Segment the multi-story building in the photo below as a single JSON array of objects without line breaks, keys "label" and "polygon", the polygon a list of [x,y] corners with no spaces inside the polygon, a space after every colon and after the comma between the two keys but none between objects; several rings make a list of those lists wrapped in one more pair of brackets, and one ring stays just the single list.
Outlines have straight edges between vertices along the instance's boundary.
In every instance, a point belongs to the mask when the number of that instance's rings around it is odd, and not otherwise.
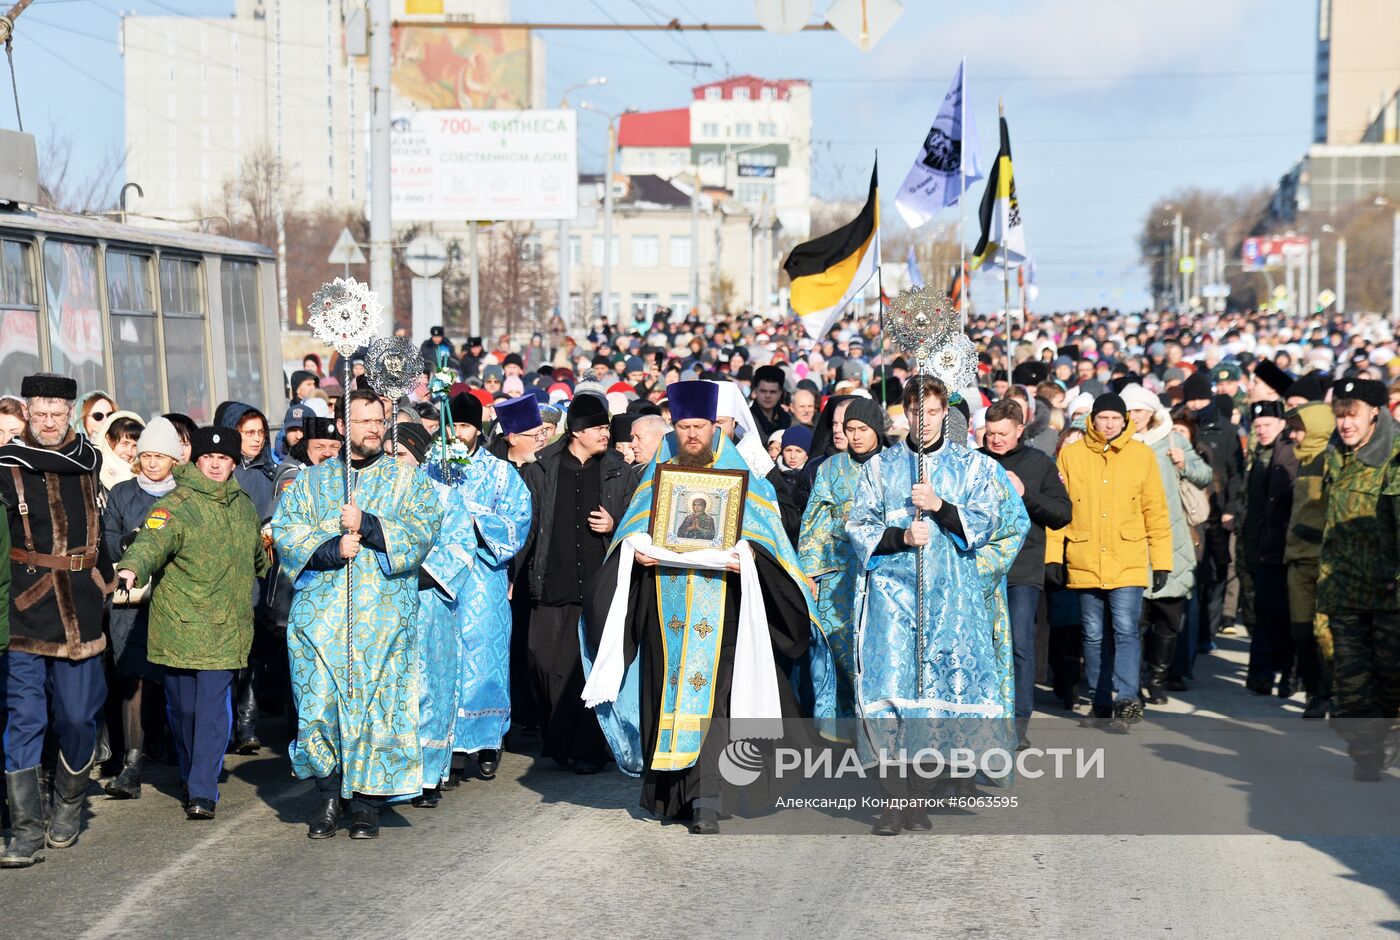
[{"label": "multi-story building", "polygon": [[785,235],[804,238],[811,232],[811,84],[804,80],[771,80],[745,75],[694,87],[688,108],[624,115],[619,128],[620,167],[628,173],[653,173],[667,179],[697,171],[703,186],[726,189],[755,215],[775,218]]},{"label": "multi-story building", "polygon": [[[126,89],[126,177],[144,187],[145,197],[132,203],[134,213],[185,219],[219,210],[225,182],[238,178],[245,163],[257,155],[279,156],[287,181],[305,205],[359,206],[367,202],[368,63],[354,36],[364,36],[363,10],[342,0],[237,0],[232,18],[126,15],[120,25]],[[545,61],[540,41],[518,30],[501,56],[515,57],[498,70],[508,87],[474,87],[467,72],[474,39],[468,30],[442,30],[438,37],[417,26],[410,0],[392,0],[397,42],[393,81],[395,107],[542,107]],[[509,20],[509,0],[443,0],[442,13],[494,21]],[[413,55],[432,42],[434,57]]]},{"label": "multi-story building", "polygon": [[[717,190],[702,191],[693,208],[687,180],[668,181],[655,174],[617,175],[613,177],[614,201],[612,229],[609,318],[624,323],[651,316],[659,305],[686,312],[692,307],[692,273],[698,273],[699,309],[752,309],[763,277],[762,260],[767,255],[751,211]],[[580,216],[568,229],[568,246],[571,323],[577,326],[603,311],[602,278],[605,256],[604,177],[598,174],[580,177]],[[539,232],[545,257],[557,249],[558,234],[555,226],[544,225]]]},{"label": "multi-story building", "polygon": [[1359,143],[1378,111],[1400,86],[1400,3],[1395,0],[1319,0],[1316,56],[1313,142],[1319,144],[1346,145]]}]

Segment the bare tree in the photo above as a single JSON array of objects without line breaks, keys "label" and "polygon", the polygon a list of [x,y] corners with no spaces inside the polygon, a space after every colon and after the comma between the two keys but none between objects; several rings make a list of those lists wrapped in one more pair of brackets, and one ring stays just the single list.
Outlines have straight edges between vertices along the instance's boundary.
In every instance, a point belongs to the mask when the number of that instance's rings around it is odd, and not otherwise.
[{"label": "bare tree", "polygon": [[[1139,237],[1139,246],[1143,262],[1148,269],[1150,290],[1159,303],[1170,294],[1172,284],[1177,272],[1173,266],[1172,249],[1175,215],[1180,212],[1183,227],[1189,227],[1193,235],[1208,235],[1212,246],[1224,248],[1228,257],[1237,258],[1243,239],[1250,234],[1270,201],[1268,188],[1249,187],[1232,192],[1192,188],[1179,190],[1156,202],[1149,210]],[[1227,278],[1231,285],[1231,301],[1247,306],[1254,305],[1263,285],[1259,278],[1239,272]],[[1186,246],[1186,255],[1194,251],[1193,246]]]},{"label": "bare tree", "polygon": [[76,135],[51,124],[38,155],[38,183],[40,203],[43,207],[82,214],[97,213],[116,208],[119,181],[125,160],[125,153],[113,147],[95,164],[84,170],[75,165],[74,155],[79,150]]}]

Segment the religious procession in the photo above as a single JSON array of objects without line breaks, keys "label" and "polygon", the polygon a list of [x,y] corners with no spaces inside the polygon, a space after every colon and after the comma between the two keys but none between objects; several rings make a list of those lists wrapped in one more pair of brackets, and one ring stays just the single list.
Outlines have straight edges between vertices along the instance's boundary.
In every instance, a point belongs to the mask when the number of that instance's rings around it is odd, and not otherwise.
[{"label": "religious procession", "polygon": [[[288,772],[316,787],[308,838],[378,838],[381,812],[433,810],[467,779],[492,780],[508,746],[582,776],[615,769],[640,778],[640,807],[700,835],[720,832],[736,741],[763,760],[781,744],[840,750],[868,768],[938,755],[1029,750],[1038,674],[1084,727],[1125,736],[1174,695],[1188,694],[1196,659],[1242,625],[1251,638],[1247,690],[1287,700],[1304,691],[1303,720],[1333,722],[1358,782],[1379,782],[1400,751],[1395,600],[1395,406],[1400,354],[1360,333],[1363,352],[1296,376],[1232,338],[1223,344],[1168,319],[1069,318],[1058,346],[1045,333],[1024,336],[1011,369],[995,330],[975,319],[972,344],[946,294],[928,288],[902,292],[880,318],[837,316],[818,345],[796,324],[726,321],[717,329],[661,312],[643,334],[596,322],[591,356],[566,343],[527,366],[506,336],[492,353],[474,336],[459,349],[437,327],[423,344],[368,335],[377,298],[364,284],[338,279],[318,292],[313,323],[343,365],[339,380],[308,353],[278,431],[258,409],[229,400],[206,427],[179,413],[144,417],[63,374],[33,373],[6,399],[0,494],[8,517],[7,650],[0,662],[9,836],[0,865],[22,869],[78,842],[95,779],[108,800],[138,800],[154,762],[177,765],[186,819],[215,820],[226,756],[258,753],[269,716],[286,715]],[[933,828],[924,798],[942,789],[964,795],[997,781],[945,772],[881,779],[893,801],[869,823],[877,836]],[[1143,349],[1113,357],[1089,336],[1107,327]],[[1223,597],[1232,567],[1245,587],[1228,618]]]},{"label": "religious procession", "polygon": [[10,85],[0,138],[0,613],[0,921],[11,933],[111,937],[760,936],[1388,936],[1400,913],[1400,43],[1400,2],[1092,4],[1072,0],[953,5],[876,0],[10,0],[0,11]]}]

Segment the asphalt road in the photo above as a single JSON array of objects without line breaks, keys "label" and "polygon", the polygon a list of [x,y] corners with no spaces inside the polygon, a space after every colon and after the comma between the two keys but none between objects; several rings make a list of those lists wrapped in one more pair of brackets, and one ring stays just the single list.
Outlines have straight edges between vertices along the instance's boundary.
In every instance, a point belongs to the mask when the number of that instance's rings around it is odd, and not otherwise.
[{"label": "asphalt road", "polygon": [[[231,758],[216,822],[185,822],[173,769],[162,768],[139,802],[109,802],[94,785],[85,832],[78,844],[30,870],[0,872],[0,929],[6,934],[81,937],[431,937],[452,935],[721,936],[973,935],[977,936],[1168,935],[1175,937],[1388,936],[1400,932],[1400,768],[1377,784],[1355,784],[1334,735],[1298,719],[1302,702],[1255,698],[1241,687],[1242,643],[1227,640],[1228,652],[1202,661],[1196,687],[1136,728],[1114,793],[1098,798],[1138,814],[1138,827],[1105,826],[1090,836],[1073,816],[1047,824],[1056,807],[1042,803],[1015,825],[991,812],[936,816],[933,832],[871,837],[866,818],[818,820],[807,834],[753,834],[736,820],[718,837],[693,837],[680,825],[664,825],[636,809],[638,783],[615,772],[580,778],[523,754],[508,754],[496,781],[468,781],[433,810],[386,811],[379,841],[307,840],[303,823],[315,800],[309,785],[290,779],[282,753]],[[1031,726],[1035,741],[1093,744],[1109,736],[1081,730],[1049,702]],[[1035,800],[1037,787],[1024,781],[1009,790]]]}]

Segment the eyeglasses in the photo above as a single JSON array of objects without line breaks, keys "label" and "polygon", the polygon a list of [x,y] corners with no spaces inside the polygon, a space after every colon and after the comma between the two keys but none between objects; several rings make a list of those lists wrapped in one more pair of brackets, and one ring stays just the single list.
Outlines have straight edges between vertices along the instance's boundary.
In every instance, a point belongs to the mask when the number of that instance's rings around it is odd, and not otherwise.
[{"label": "eyeglasses", "polygon": [[383,427],[387,424],[385,419],[371,419],[351,419],[350,423],[352,424],[370,427]]},{"label": "eyeglasses", "polygon": [[108,412],[94,410],[89,413],[89,419],[100,422],[104,420],[109,416]]}]

